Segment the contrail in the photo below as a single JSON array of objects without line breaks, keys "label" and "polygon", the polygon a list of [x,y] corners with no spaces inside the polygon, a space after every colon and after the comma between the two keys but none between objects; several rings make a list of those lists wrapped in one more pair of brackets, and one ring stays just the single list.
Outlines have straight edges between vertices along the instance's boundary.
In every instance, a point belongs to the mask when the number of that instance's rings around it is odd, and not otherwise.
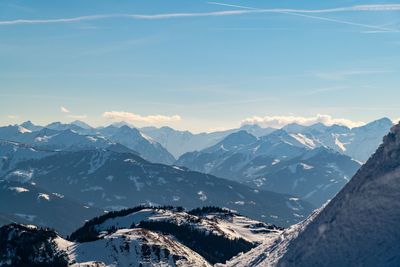
[{"label": "contrail", "polygon": [[125,18],[139,20],[156,20],[180,18],[197,17],[222,16],[227,16],[247,14],[258,13],[279,13],[305,17],[322,20],[351,25],[364,27],[376,30],[385,31],[397,31],[397,30],[371,25],[363,24],[340,20],[310,15],[309,14],[327,13],[344,12],[357,12],[390,11],[400,11],[400,4],[365,5],[360,5],[328,9],[288,9],[284,8],[262,9],[216,2],[207,2],[210,4],[236,8],[240,8],[240,10],[232,10],[208,12],[176,13],[150,14],[99,14],[67,18],[45,19],[24,19],[6,20],[0,21],[0,26],[10,25],[31,24],[45,24],[68,23],[116,18]]},{"label": "contrail", "polygon": [[362,27],[371,29],[377,32],[398,32],[399,30],[391,28],[388,28],[377,25],[372,25],[353,22],[349,21],[310,15],[314,13],[332,13],[336,12],[369,11],[395,11],[400,10],[400,4],[386,5],[360,5],[348,7],[329,9],[304,10],[298,9],[262,9],[245,6],[227,4],[218,2],[208,2],[206,3],[217,5],[241,8],[245,10],[249,10],[263,12],[267,10],[275,10],[274,12],[278,13],[304,17],[314,19],[332,22],[349,25]]}]

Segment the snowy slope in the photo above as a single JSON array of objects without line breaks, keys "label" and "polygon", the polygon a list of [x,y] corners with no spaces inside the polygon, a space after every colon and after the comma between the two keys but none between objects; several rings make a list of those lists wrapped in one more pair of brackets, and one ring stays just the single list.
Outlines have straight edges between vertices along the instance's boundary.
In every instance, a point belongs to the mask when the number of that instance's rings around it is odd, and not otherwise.
[{"label": "snowy slope", "polygon": [[81,243],[75,243],[60,239],[56,241],[60,247],[66,247],[66,251],[69,259],[73,266],[96,266],[99,262],[105,266],[180,266],[207,267],[211,265],[195,252],[177,241],[172,237],[143,229],[122,229],[104,236],[102,239],[91,242]]},{"label": "snowy slope", "polygon": [[197,209],[187,212],[181,209],[171,208],[160,208],[136,207],[128,210],[107,214],[89,221],[81,228],[71,234],[71,240],[87,244],[86,247],[92,247],[97,241],[108,237],[114,233],[118,234],[122,231],[130,232],[133,229],[141,229],[151,231],[162,232],[165,236],[169,236],[198,253],[209,262],[214,263],[222,263],[241,252],[245,252],[257,245],[266,240],[275,240],[283,230],[273,225],[259,222],[223,209],[212,207]]},{"label": "snowy slope", "polygon": [[142,267],[159,266],[192,266],[207,267],[211,265],[195,252],[178,242],[172,237],[153,232],[143,229],[122,229],[110,234],[105,235],[102,239],[93,242],[81,243],[70,242],[57,235],[54,231],[47,229],[39,229],[31,225],[22,225],[12,224],[0,228],[0,266],[5,266],[9,267],[18,266],[58,266],[62,267],[71,266],[79,267],[120,266]]},{"label": "snowy slope", "polygon": [[[263,258],[255,264],[246,266],[368,266],[400,266],[400,231],[398,227],[400,220],[400,124],[392,128],[390,133],[385,137],[383,143],[376,152],[343,189],[319,214],[307,221],[305,226],[299,226],[294,238],[285,239],[273,247],[267,246],[259,249],[259,253],[247,254],[236,260],[236,263],[242,261],[253,262],[257,258]],[[239,266],[233,262],[228,266]]]}]

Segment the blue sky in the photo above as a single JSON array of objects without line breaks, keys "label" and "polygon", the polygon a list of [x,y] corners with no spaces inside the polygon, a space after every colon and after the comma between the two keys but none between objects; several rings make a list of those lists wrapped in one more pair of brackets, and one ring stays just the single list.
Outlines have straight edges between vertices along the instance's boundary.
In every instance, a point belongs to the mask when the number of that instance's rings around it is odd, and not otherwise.
[{"label": "blue sky", "polygon": [[352,126],[386,116],[395,119],[400,118],[400,89],[400,5],[390,1],[224,1],[218,3],[203,1],[131,1],[30,1],[0,0],[0,124],[18,123],[29,119],[42,125],[52,121],[70,121],[80,118],[96,126],[125,118],[136,126],[155,125],[169,125],[175,128],[196,131],[237,127],[242,121],[257,122],[266,126],[273,122],[297,121],[314,122],[324,118],[324,122],[338,122]]}]

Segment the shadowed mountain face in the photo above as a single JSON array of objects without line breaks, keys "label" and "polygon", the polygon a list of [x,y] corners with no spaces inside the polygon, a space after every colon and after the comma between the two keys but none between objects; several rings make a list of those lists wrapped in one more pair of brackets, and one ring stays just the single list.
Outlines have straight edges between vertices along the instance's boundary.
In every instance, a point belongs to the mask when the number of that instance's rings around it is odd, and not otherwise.
[{"label": "shadowed mountain face", "polygon": [[238,183],[177,167],[151,163],[132,153],[118,153],[107,150],[96,150],[92,151],[64,152],[38,160],[27,161],[19,164],[14,171],[7,174],[4,179],[10,181],[33,182],[50,192],[56,192],[75,199],[88,205],[109,210],[118,209],[144,203],[175,205],[191,208],[207,205],[216,205],[233,209],[252,217],[279,225],[285,226],[297,222],[309,214],[312,208],[307,202],[299,201],[291,196],[254,189]]}]

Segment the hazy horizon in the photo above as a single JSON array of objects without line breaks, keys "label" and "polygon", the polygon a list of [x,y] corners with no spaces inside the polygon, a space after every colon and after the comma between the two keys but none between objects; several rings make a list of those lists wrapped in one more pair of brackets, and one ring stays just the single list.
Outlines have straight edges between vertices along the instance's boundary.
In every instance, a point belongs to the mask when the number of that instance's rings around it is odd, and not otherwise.
[{"label": "hazy horizon", "polygon": [[53,123],[57,123],[68,124],[77,123],[81,122],[86,124],[93,128],[100,128],[109,126],[114,125],[128,125],[126,126],[142,129],[140,128],[152,127],[159,128],[168,127],[180,131],[187,131],[193,133],[193,134],[206,133],[231,130],[247,126],[251,126],[256,125],[262,128],[271,128],[280,129],[286,126],[291,124],[295,124],[303,126],[311,126],[317,124],[322,124],[326,126],[330,126],[334,125],[345,126],[351,129],[352,128],[361,127],[373,122],[380,120],[387,119],[391,120],[394,125],[400,122],[386,117],[377,118],[371,121],[365,122],[361,124],[351,127],[345,123],[340,121],[330,120],[325,120],[318,119],[318,115],[314,118],[308,118],[308,120],[304,120],[304,118],[296,117],[291,117],[292,120],[288,120],[290,117],[280,118],[280,120],[276,118],[268,122],[272,125],[263,125],[259,123],[255,122],[248,122],[244,121],[236,127],[230,128],[220,128],[201,131],[192,131],[188,129],[180,129],[176,128],[166,125],[153,125],[137,126],[131,123],[124,121],[114,121],[99,125],[92,125],[83,119],[76,119],[65,121],[52,121],[44,124],[40,124],[28,119],[28,120],[16,123],[12,123],[8,124],[0,125],[0,127],[5,126],[20,125],[26,122],[30,122],[35,125],[44,127]]}]

